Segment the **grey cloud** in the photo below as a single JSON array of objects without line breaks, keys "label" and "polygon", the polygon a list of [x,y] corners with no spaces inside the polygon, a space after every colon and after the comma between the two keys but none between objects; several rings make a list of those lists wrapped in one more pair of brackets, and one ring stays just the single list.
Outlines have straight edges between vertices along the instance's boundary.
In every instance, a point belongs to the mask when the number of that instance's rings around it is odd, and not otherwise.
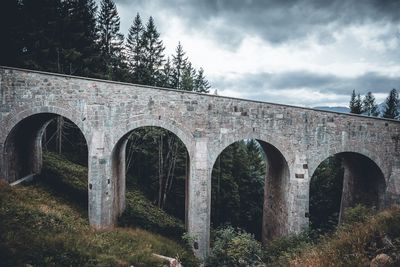
[{"label": "grey cloud", "polygon": [[214,87],[222,90],[226,90],[232,88],[240,88],[240,91],[250,98],[261,97],[263,91],[270,90],[283,90],[305,88],[313,91],[317,91],[323,93],[330,93],[340,95],[349,95],[353,89],[361,94],[365,94],[369,91],[376,93],[387,93],[393,88],[400,89],[400,76],[396,77],[385,76],[381,74],[372,72],[353,78],[345,78],[332,75],[324,75],[307,72],[300,72],[289,72],[277,74],[265,73],[244,75],[239,78],[234,80],[214,79]]},{"label": "grey cloud", "polygon": [[280,89],[301,88],[311,88],[324,93],[328,93],[347,94],[354,89],[363,95],[369,91],[376,93],[384,93],[389,92],[390,89],[395,88],[399,88],[400,84],[400,77],[389,77],[378,73],[372,72],[366,73],[361,76],[350,78],[344,78],[331,75],[327,75],[315,74],[307,72],[289,72],[274,76],[270,79],[269,86]]},{"label": "grey cloud", "polygon": [[[156,6],[160,8],[153,12],[167,12],[184,20],[186,25],[194,31],[202,30],[207,32],[213,38],[221,38],[220,42],[227,42],[227,36],[241,39],[246,34],[256,34],[273,43],[279,43],[303,38],[309,34],[315,34],[322,43],[334,41],[332,32],[346,25],[353,25],[367,23],[373,21],[400,22],[400,1],[396,0],[330,0],[289,0],[285,1],[279,0],[204,0],[200,1],[194,0],[190,1],[184,0],[156,0]],[[142,0],[131,1],[125,0],[116,0],[122,5],[145,6],[147,2]],[[234,31],[219,27],[212,22],[216,19],[220,20],[234,30]],[[155,2],[151,1],[153,7]]]}]

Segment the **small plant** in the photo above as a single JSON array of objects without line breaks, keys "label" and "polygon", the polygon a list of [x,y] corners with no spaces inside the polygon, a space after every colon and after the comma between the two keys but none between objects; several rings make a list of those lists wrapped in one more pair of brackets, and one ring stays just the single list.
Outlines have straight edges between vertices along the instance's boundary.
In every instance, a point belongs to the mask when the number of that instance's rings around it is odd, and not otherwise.
[{"label": "small plant", "polygon": [[286,265],[292,256],[300,253],[313,244],[310,233],[311,232],[305,231],[298,234],[294,234],[276,239],[272,241],[266,246],[265,251],[265,258],[267,263],[272,266],[277,266],[279,261],[280,264]]},{"label": "small plant", "polygon": [[186,232],[182,235],[182,239],[186,245],[190,248],[192,248],[194,243],[197,242],[198,238],[194,236],[192,236],[188,233]]},{"label": "small plant", "polygon": [[346,224],[360,223],[364,222],[375,213],[374,209],[372,209],[360,204],[359,204],[354,207],[345,209],[343,220],[343,223]]},{"label": "small plant", "polygon": [[209,256],[205,261],[205,266],[236,267],[258,267],[265,266],[263,262],[263,253],[261,244],[257,241],[254,238],[251,234],[247,233],[240,229],[228,226],[220,229],[215,232],[215,239]]}]

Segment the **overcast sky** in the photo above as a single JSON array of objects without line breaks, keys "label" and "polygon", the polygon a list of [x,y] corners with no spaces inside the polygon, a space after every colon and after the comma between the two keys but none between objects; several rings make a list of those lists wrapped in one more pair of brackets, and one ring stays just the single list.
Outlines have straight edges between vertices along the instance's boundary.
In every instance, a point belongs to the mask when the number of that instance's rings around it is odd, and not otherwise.
[{"label": "overcast sky", "polygon": [[221,95],[272,102],[312,107],[324,105],[333,106],[348,106],[351,91],[355,89],[362,95],[371,90],[379,102],[383,101],[392,88],[400,89],[400,0],[257,0],[115,0],[121,20],[121,31],[126,35],[135,15],[139,12],[144,22],[152,15],[166,47],[166,55],[171,55],[180,41],[190,60],[196,68],[203,67],[206,75],[212,86]]}]

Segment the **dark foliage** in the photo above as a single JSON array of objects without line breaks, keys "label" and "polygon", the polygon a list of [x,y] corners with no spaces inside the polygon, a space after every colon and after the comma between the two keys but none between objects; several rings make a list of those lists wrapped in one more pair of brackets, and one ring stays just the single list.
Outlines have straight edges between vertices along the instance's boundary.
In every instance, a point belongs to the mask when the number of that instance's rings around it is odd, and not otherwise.
[{"label": "dark foliage", "polygon": [[333,230],[337,227],[338,223],[340,208],[342,191],[343,181],[343,170],[341,166],[341,160],[332,156],[319,165],[311,179],[310,186],[310,202],[309,209],[311,229],[319,233],[325,233]]},{"label": "dark foliage", "polygon": [[185,192],[188,169],[188,154],[186,148],[179,138],[172,133],[164,129],[156,127],[144,127],[136,130],[131,133],[128,141],[126,154],[128,179],[127,180],[127,186],[128,190],[140,189],[147,198],[155,205],[173,215],[183,221],[185,221]]},{"label": "dark foliage", "polygon": [[375,98],[371,92],[368,92],[365,96],[362,103],[362,113],[369,116],[373,116],[375,117],[379,116],[379,112],[378,107],[375,101]]},{"label": "dark foliage", "polygon": [[44,151],[51,151],[67,157],[71,161],[80,165],[87,166],[88,162],[88,152],[87,143],[85,138],[80,130],[74,123],[67,119],[62,117],[57,117],[51,121],[46,128],[43,137],[42,143]]},{"label": "dark foliage", "polygon": [[205,262],[205,266],[209,267],[213,266],[228,267],[234,266],[241,267],[260,267],[264,266],[263,261],[263,251],[260,243],[254,239],[252,235],[241,230],[229,227],[219,229],[215,232],[215,236],[210,254]]},{"label": "dark foliage", "polygon": [[[163,43],[152,16],[143,26],[139,13],[135,18],[124,43],[124,37],[120,30],[120,20],[117,7],[113,0],[101,0],[99,11],[94,0],[6,0],[1,2],[0,15],[2,43],[0,53],[0,65],[12,66],[82,76],[107,79],[126,82],[133,82],[148,85],[162,86],[180,89],[183,72],[189,62],[187,58],[177,65],[165,59]],[[185,90],[207,93],[210,87],[209,83],[205,78],[203,68],[198,71],[192,68],[186,82]],[[185,54],[181,49],[182,54],[176,55],[179,57]]]},{"label": "dark foliage", "polygon": [[264,186],[265,172],[266,168],[261,147],[255,140],[248,140],[234,143],[225,149],[218,158],[214,166],[212,174],[212,203],[211,220],[214,227],[216,227],[227,224],[241,228],[253,234],[260,240],[261,234],[264,192]]},{"label": "dark foliage", "polygon": [[362,112],[362,103],[361,99],[360,94],[357,94],[357,96],[354,89],[351,96],[350,105],[349,103],[350,113],[357,114],[361,114]]},{"label": "dark foliage", "polygon": [[383,116],[385,118],[394,119],[398,118],[399,114],[398,110],[399,104],[399,98],[398,93],[396,89],[392,89],[389,94],[385,102],[385,110]]}]

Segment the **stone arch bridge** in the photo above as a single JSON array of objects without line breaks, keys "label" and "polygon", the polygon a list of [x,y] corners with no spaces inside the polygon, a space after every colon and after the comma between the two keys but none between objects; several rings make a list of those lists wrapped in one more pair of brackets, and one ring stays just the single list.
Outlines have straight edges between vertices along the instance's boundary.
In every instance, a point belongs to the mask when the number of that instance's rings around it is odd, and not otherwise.
[{"label": "stone arch bridge", "polygon": [[27,175],[39,173],[41,166],[41,136],[49,120],[60,115],[74,122],[82,132],[88,144],[88,191],[90,224],[97,228],[112,227],[125,205],[125,147],[127,134],[138,127],[147,126],[156,126],[164,128],[176,134],[186,146],[190,160],[190,170],[187,188],[187,231],[195,240],[194,249],[197,256],[203,257],[208,253],[210,230],[211,172],[218,155],[229,145],[236,141],[244,139],[257,139],[265,151],[268,167],[265,186],[263,229],[263,240],[293,232],[297,232],[308,226],[309,185],[313,172],[323,160],[334,155],[341,155],[345,169],[342,207],[348,206],[357,201],[363,201],[382,208],[399,202],[400,188],[400,166],[399,155],[400,123],[396,121],[275,104],[114,82],[4,67],[0,67],[0,178],[10,183]]}]

